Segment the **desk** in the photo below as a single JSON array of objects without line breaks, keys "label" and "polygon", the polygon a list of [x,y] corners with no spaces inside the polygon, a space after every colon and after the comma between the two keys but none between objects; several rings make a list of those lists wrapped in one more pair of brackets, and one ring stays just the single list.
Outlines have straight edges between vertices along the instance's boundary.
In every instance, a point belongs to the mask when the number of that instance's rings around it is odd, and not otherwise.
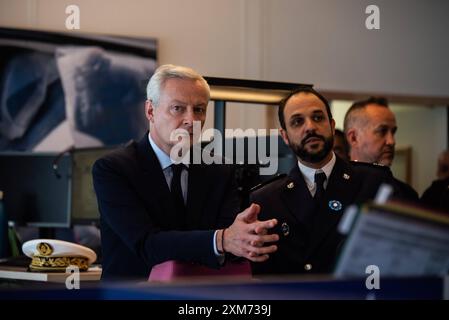
[{"label": "desk", "polygon": [[[0,266],[0,281],[5,279],[14,280],[35,281],[48,282],[65,283],[67,277],[71,275],[69,273],[55,272],[33,272],[27,271],[27,267],[9,266]],[[80,281],[99,281],[101,277],[101,268],[94,267],[85,272],[80,272]]]},{"label": "desk", "polygon": [[284,278],[261,280],[244,280],[240,281],[234,277],[225,279],[203,279],[180,281],[168,284],[142,283],[137,284],[125,283],[110,284],[99,282],[81,282],[80,290],[70,290],[53,287],[45,288],[38,290],[34,289],[0,290],[0,299],[54,299],[123,300],[267,300],[354,299],[360,300],[371,299],[443,299],[443,288],[448,282],[448,277],[400,278],[381,279],[380,290],[368,290],[365,286],[365,279],[336,280],[329,278]]}]

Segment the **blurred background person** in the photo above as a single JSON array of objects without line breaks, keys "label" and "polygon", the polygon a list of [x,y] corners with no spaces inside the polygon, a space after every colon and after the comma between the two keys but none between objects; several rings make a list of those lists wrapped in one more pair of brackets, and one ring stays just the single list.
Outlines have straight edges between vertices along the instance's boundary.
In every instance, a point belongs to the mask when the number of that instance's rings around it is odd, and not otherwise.
[{"label": "blurred background person", "polygon": [[432,208],[449,212],[449,149],[442,152],[438,158],[437,173],[437,180],[433,181],[430,187],[425,190],[421,198],[422,203]]},{"label": "blurred background person", "polygon": [[384,166],[388,168],[391,179],[390,183],[396,191],[400,198],[404,200],[418,201],[418,194],[413,188],[404,182],[397,179],[393,176],[389,167],[392,165],[395,153],[395,134],[397,130],[397,125],[395,116],[389,107],[387,99],[380,97],[371,97],[365,100],[354,102],[347,112],[344,119],[344,130],[350,149],[350,160],[355,161],[376,164]]},{"label": "blurred background person", "polygon": [[438,179],[442,180],[448,178],[449,178],[449,149],[444,151],[440,154],[440,155],[438,159],[437,174]]},{"label": "blurred background person", "polygon": [[335,154],[341,158],[346,161],[349,161],[349,146],[345,136],[344,132],[338,129],[335,129],[334,139],[333,150]]}]

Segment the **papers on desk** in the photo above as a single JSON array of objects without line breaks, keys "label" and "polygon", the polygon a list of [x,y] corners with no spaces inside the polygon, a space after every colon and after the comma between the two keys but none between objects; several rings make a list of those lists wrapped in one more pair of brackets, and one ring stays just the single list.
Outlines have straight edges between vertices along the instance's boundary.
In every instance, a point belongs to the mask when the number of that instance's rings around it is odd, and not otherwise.
[{"label": "papers on desk", "polygon": [[348,216],[352,215],[352,219],[343,217],[342,221],[345,225],[341,229],[350,230],[349,236],[344,245],[334,272],[336,277],[361,276],[368,276],[367,267],[373,265],[379,268],[380,276],[410,276],[443,275],[449,272],[449,216],[400,204],[388,204],[382,205],[369,204],[364,206],[355,214],[349,211]]},{"label": "papers on desk", "polygon": [[[4,266],[0,266],[0,279],[26,280],[31,281],[54,282],[64,283],[71,274],[62,272],[33,272],[29,271],[24,267]],[[99,281],[101,277],[102,270],[98,267],[90,267],[87,271],[79,273],[80,277],[80,281]]]}]

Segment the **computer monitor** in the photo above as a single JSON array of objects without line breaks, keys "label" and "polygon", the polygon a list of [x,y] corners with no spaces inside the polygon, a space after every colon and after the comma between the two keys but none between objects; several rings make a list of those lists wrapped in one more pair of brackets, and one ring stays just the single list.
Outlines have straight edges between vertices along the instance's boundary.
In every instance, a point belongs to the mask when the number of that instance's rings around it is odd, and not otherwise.
[{"label": "computer monitor", "polygon": [[[249,206],[249,198],[251,190],[256,186],[269,180],[279,174],[288,174],[297,162],[295,155],[291,152],[290,148],[286,145],[280,136],[263,136],[259,137],[253,136],[230,137],[225,139],[221,150],[213,150],[223,156],[234,164],[235,170],[235,179],[239,192],[240,202],[242,209]],[[259,144],[264,141],[264,148]],[[232,152],[228,152],[227,148],[232,149]],[[263,168],[270,169],[263,172]],[[202,147],[207,145],[206,141]]]},{"label": "computer monitor", "polygon": [[59,176],[55,175],[53,168],[53,163],[58,154],[54,153],[42,153],[16,152],[14,153],[0,153],[0,188],[4,193],[4,207],[9,220],[15,221],[17,224],[31,226],[51,228],[56,227],[70,227],[70,201],[72,169],[70,155],[62,155],[59,160]]},{"label": "computer monitor", "polygon": [[94,163],[98,158],[111,151],[114,147],[100,147],[96,148],[75,149],[65,153],[32,153],[26,152],[0,153],[0,188],[4,193],[4,200],[5,210],[9,219],[21,225],[49,228],[64,228],[76,224],[99,224],[99,215],[96,197],[94,190],[91,171]]},{"label": "computer monitor", "polygon": [[71,220],[72,224],[98,224],[100,218],[98,208],[96,196],[93,185],[92,174],[92,167],[95,161],[107,153],[111,152],[114,147],[103,147],[97,148],[76,149],[71,152],[72,166],[72,181],[71,204]]},{"label": "computer monitor", "polygon": [[[224,142],[225,149],[232,146],[233,151],[229,157],[227,150],[225,151],[217,152],[219,153],[227,158],[232,158],[232,163],[252,168],[256,168],[257,175],[260,175],[259,179],[262,181],[267,180],[278,174],[288,174],[297,162],[296,157],[289,147],[285,144],[280,135],[268,135],[264,136],[256,136],[240,137],[226,138]],[[270,170],[266,170],[264,174],[260,172],[260,167],[270,167]],[[264,146],[259,145],[264,141]],[[238,154],[239,152],[244,154]]]}]

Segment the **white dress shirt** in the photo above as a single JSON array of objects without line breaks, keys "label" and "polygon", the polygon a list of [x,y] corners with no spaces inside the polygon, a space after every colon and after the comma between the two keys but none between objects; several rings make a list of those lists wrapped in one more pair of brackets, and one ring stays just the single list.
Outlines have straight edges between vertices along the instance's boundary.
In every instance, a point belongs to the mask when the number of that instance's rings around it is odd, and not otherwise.
[{"label": "white dress shirt", "polygon": [[[150,144],[154,151],[163,171],[168,187],[170,188],[173,175],[173,168],[170,166],[175,163],[165,152],[161,149],[157,145],[152,139],[150,133],[148,136]],[[184,202],[185,205],[187,200],[188,184],[188,170],[183,170],[181,173],[181,185]],[[188,169],[189,164],[185,164]]]},{"label": "white dress shirt", "polygon": [[326,180],[324,183],[324,189],[326,189],[328,184],[328,180],[332,171],[336,161],[336,157],[334,153],[332,151],[332,157],[330,161],[325,165],[322,168],[318,169],[311,168],[306,166],[299,161],[298,160],[298,165],[299,169],[303,176],[307,185],[308,188],[313,198],[316,192],[315,175],[315,173],[318,171],[324,172],[326,176]]}]

